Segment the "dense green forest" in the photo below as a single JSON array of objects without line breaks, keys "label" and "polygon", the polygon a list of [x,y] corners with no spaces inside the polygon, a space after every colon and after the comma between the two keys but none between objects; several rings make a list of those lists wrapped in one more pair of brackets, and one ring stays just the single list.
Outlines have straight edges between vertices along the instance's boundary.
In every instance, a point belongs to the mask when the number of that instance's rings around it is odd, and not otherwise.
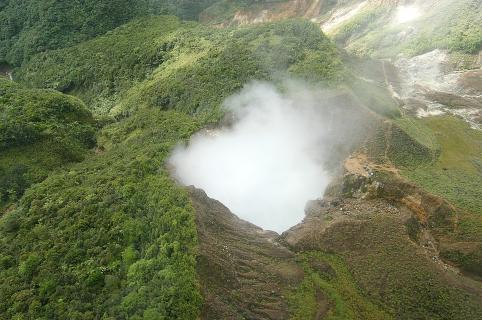
[{"label": "dense green forest", "polygon": [[189,113],[210,112],[218,107],[225,97],[241,87],[251,79],[266,80],[288,72],[297,77],[317,81],[336,82],[341,79],[343,71],[336,49],[314,24],[296,20],[261,25],[243,29],[213,29],[190,23],[182,23],[174,17],[163,16],[134,21],[108,34],[72,47],[36,55],[15,73],[19,80],[39,87],[50,88],[78,95],[98,114],[115,114],[125,113],[144,106],[154,106],[164,109],[177,108]]},{"label": "dense green forest", "polygon": [[199,13],[215,0],[85,0],[81,1],[43,0],[5,0],[0,3],[0,62],[5,61],[12,65],[18,65],[27,60],[34,54],[52,49],[67,47],[104,33],[117,27],[134,18],[154,14],[167,13],[174,14],[184,19],[196,20]]},{"label": "dense green forest", "polygon": [[[391,132],[380,130],[379,153],[398,169],[397,174],[452,202],[461,209],[456,230],[444,231],[443,238],[473,244],[481,237],[482,220],[478,214],[480,170],[480,134],[455,117],[417,120],[410,118],[382,85],[362,76],[377,72],[375,61],[358,70],[357,62],[320,31],[319,25],[303,19],[290,19],[241,27],[217,28],[194,21],[202,14],[218,15],[220,21],[239,8],[257,8],[263,2],[276,3],[285,0],[47,0],[0,0],[0,66],[13,67],[13,81],[0,75],[0,319],[71,319],[75,320],[100,319],[198,319],[203,302],[196,266],[198,243],[194,210],[186,190],[173,180],[167,161],[172,150],[202,128],[218,124],[224,117],[222,102],[252,80],[267,80],[282,88],[284,78],[301,80],[309,85],[337,89],[337,93],[354,101],[378,122],[389,125]],[[305,274],[299,286],[286,294],[295,320],[316,314],[321,289],[326,291],[338,317],[395,318],[401,314],[444,319],[455,316],[468,319],[481,309],[459,288],[437,289],[446,283],[413,263],[405,264],[413,248],[386,247],[379,234],[407,226],[378,224],[367,241],[378,246],[375,251],[355,257],[365,265],[356,278],[343,257],[335,252],[301,252],[297,259]],[[446,22],[453,19],[447,29],[423,28],[419,42],[411,42],[410,54],[438,47],[471,54],[480,49],[481,38],[476,6],[439,19]],[[457,266],[475,274],[480,273],[482,246],[466,253],[454,246],[440,252]],[[333,38],[341,44],[352,36],[354,52],[358,44],[357,31],[371,27],[379,11],[365,13],[340,28]],[[386,265],[393,273],[400,269],[407,278],[413,273],[416,278],[409,286],[384,274]],[[401,258],[374,266],[387,252],[404,250]],[[382,36],[377,33],[358,50],[372,50]],[[390,284],[390,291],[374,294],[379,281]],[[359,279],[369,279],[374,288],[359,288]],[[408,241],[408,234],[402,233],[401,240]],[[373,289],[366,297],[363,290]]]},{"label": "dense green forest", "polygon": [[176,186],[161,167],[170,149],[179,139],[186,138],[197,128],[196,122],[183,114],[153,110],[131,118],[121,124],[106,127],[103,132],[112,141],[108,150],[79,164],[58,171],[28,190],[18,205],[3,215],[1,223],[0,314],[9,319],[90,319],[102,317],[106,319],[147,319],[176,318],[193,319],[197,313],[200,301],[194,268],[194,248],[196,237],[191,206],[184,192]]},{"label": "dense green forest", "polygon": [[[274,79],[277,73],[287,73],[317,81],[335,83],[341,79],[343,71],[337,50],[315,25],[304,21],[293,20],[236,30],[214,30],[190,23],[182,23],[175,17],[162,16],[134,21],[103,36],[69,48],[51,51],[35,56],[17,72],[19,81],[37,86],[61,90],[82,97],[98,119],[94,122],[84,104],[75,98],[48,90],[39,91],[72,102],[89,117],[89,128],[82,124],[82,118],[73,123],[82,129],[98,127],[96,153],[84,151],[85,160],[77,164],[49,164],[54,172],[45,179],[45,174],[39,177],[18,203],[7,206],[1,220],[0,314],[9,318],[66,319],[89,319],[100,317],[107,319],[193,319],[198,311],[200,300],[194,267],[196,236],[191,207],[184,191],[174,184],[163,164],[172,147],[189,136],[202,126],[220,118],[220,105],[223,98],[235,92],[251,79]],[[45,141],[50,144],[58,133],[63,139],[65,121],[47,113],[41,113],[31,135],[50,132]],[[34,104],[24,97],[21,105],[39,112],[44,109],[62,111],[53,99]],[[22,136],[8,141],[9,126],[2,133],[3,144],[10,149],[22,142]],[[22,90],[31,97],[32,92],[6,80],[1,83],[8,90]],[[92,147],[92,141],[79,129],[74,137]],[[31,163],[25,163],[26,170],[40,170]],[[109,113],[120,116],[118,122],[109,117]],[[26,131],[33,119],[26,118]],[[6,152],[4,161],[14,161]]]},{"label": "dense green forest", "polygon": [[33,183],[43,180],[49,172],[66,163],[82,160],[94,144],[95,122],[90,112],[82,101],[71,96],[64,95],[52,90],[28,89],[8,80],[0,78],[0,112],[2,120],[0,124],[0,208],[20,198],[25,190]]}]

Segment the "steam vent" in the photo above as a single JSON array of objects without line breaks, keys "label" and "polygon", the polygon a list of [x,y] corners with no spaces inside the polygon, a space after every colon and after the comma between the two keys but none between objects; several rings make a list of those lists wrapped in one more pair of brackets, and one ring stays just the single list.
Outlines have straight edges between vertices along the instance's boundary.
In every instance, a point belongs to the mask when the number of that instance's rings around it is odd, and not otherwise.
[{"label": "steam vent", "polygon": [[478,0],[101,0],[72,1],[0,0],[0,320],[259,320],[482,320],[482,2]]}]

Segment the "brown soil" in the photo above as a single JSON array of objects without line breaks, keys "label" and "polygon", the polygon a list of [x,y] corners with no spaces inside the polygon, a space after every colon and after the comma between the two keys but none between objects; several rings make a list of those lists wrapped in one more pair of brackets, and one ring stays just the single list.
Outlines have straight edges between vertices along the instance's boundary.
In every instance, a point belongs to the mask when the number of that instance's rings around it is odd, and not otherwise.
[{"label": "brown soil", "polygon": [[[418,193],[418,198],[413,192],[415,187],[400,182],[395,189],[382,190],[377,198],[347,198],[342,195],[309,202],[306,209],[307,214],[304,220],[281,235],[263,230],[252,224],[238,218],[219,202],[208,197],[203,191],[192,187],[188,188],[195,209],[200,244],[197,267],[205,302],[201,319],[288,319],[290,313],[286,296],[303,280],[303,271],[296,262],[296,253],[311,250],[335,253],[343,257],[361,291],[370,297],[386,303],[391,303],[389,292],[395,292],[399,283],[404,283],[408,291],[430,284],[442,287],[451,287],[466,291],[471,302],[482,298],[482,284],[466,277],[455,268],[445,263],[439,256],[438,241],[429,226],[425,226],[406,198],[411,194],[417,204],[417,210],[424,210],[428,223],[435,220],[429,218],[441,214],[445,217],[446,204],[438,198]],[[323,319],[331,307],[331,300],[319,289],[315,294],[318,307],[315,319]],[[325,274],[330,274],[329,266],[317,264],[310,267]],[[407,193],[397,200],[396,195],[403,190]],[[363,170],[358,164],[351,162],[357,170]],[[451,225],[451,221],[442,220],[444,226]],[[361,154],[357,157],[365,159]]]},{"label": "brown soil", "polygon": [[205,302],[202,312],[202,319],[287,319],[289,311],[287,303],[284,296],[291,287],[295,287],[303,278],[303,270],[294,262],[295,254],[275,240],[279,236],[273,232],[264,231],[260,228],[237,217],[218,201],[208,198],[204,191],[190,187],[189,192],[197,214],[196,219],[200,246],[197,267]]}]

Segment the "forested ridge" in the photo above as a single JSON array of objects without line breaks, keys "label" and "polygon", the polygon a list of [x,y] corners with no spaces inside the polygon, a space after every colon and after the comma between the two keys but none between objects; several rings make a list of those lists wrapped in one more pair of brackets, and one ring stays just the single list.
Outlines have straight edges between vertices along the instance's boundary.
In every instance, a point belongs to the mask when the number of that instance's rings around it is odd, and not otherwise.
[{"label": "forested ridge", "polygon": [[19,65],[30,58],[34,54],[52,49],[67,47],[94,37],[113,29],[135,18],[156,14],[173,14],[188,20],[196,20],[199,13],[215,0],[107,0],[77,0],[73,1],[53,0],[44,1],[40,0],[27,1],[23,0],[5,0],[0,3],[0,61],[5,61],[12,65]]},{"label": "forested ridge", "polygon": [[[220,107],[222,100],[252,79],[272,79],[280,72],[327,83],[337,83],[344,73],[336,49],[317,27],[305,21],[293,20],[236,30],[217,30],[190,23],[183,23],[173,16],[160,16],[134,21],[107,34],[65,49],[59,49],[35,55],[15,72],[18,81],[50,90],[20,89],[70,100],[79,104],[89,117],[90,134],[97,128],[95,149],[83,150],[82,157],[72,160],[79,163],[60,163],[33,182],[41,182],[29,187],[23,184],[17,192],[6,190],[1,223],[0,314],[8,318],[67,319],[194,319],[201,303],[196,277],[195,266],[196,231],[193,222],[193,212],[185,192],[173,182],[165,168],[165,161],[171,149],[204,125],[215,122],[222,117]],[[44,126],[63,127],[65,118],[38,117],[40,132],[45,133]],[[34,107],[61,110],[50,100],[41,100]],[[4,92],[21,86],[5,80],[0,83]],[[15,171],[10,178],[20,181],[28,175]],[[41,170],[33,164],[25,162],[27,172]],[[2,95],[1,102],[10,109],[9,95]],[[59,92],[54,89],[79,96],[87,103]],[[15,141],[5,140],[6,147],[14,148]],[[33,119],[27,118],[25,125],[30,128]],[[88,142],[85,147],[92,148],[94,143]]]},{"label": "forested ridge", "polygon": [[[329,90],[342,98],[340,109],[353,101],[380,126],[373,129],[374,138],[363,147],[382,168],[388,164],[398,177],[451,202],[455,211],[445,212],[457,225],[433,230],[448,245],[439,252],[453,266],[474,277],[480,276],[482,220],[479,211],[481,134],[459,118],[448,116],[419,119],[411,116],[389,92],[385,66],[369,58],[384,32],[364,33],[379,12],[363,12],[340,26],[331,39],[320,30],[320,24],[299,17],[238,26],[229,22],[238,10],[264,10],[289,0],[0,0],[0,66],[13,76],[0,76],[0,319],[56,319],[199,319],[206,303],[202,285],[205,275],[199,272],[199,243],[195,212],[188,190],[174,181],[168,159],[175,146],[186,143],[197,131],[226,122],[223,101],[253,81],[268,81],[283,91],[286,79]],[[356,233],[347,228],[333,235],[336,250],[318,250],[318,239],[292,257],[302,270],[299,283],[280,293],[286,299],[293,319],[313,318],[323,309],[325,319],[478,319],[482,312],[471,290],[464,291],[436,273],[433,257],[420,259],[422,226],[412,220],[405,224],[383,215],[399,205],[393,198],[371,220],[355,223]],[[482,48],[475,1],[464,0],[461,11],[453,13],[448,31],[427,26],[420,35],[431,40],[411,42],[409,54],[418,54],[438,47],[470,59]],[[344,231],[354,239],[361,233],[365,242],[343,243]],[[391,191],[392,176],[375,177]],[[338,214],[346,215],[335,200],[329,204]],[[204,25],[197,21],[202,14],[214,18]],[[352,1],[328,1],[329,9]],[[244,297],[236,290],[230,293],[242,304]],[[349,46],[359,57],[339,46],[353,40]],[[362,263],[363,269],[350,269],[350,264]],[[386,86],[376,76],[383,73]],[[353,183],[358,186],[364,181],[362,177]],[[337,219],[336,213],[322,219]],[[420,202],[428,197],[415,195]]]}]

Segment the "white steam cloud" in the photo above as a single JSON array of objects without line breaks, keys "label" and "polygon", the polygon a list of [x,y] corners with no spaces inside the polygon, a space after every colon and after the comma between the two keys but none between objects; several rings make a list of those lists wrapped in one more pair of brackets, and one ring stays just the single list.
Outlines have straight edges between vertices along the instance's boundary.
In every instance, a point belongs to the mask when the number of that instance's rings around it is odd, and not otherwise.
[{"label": "white steam cloud", "polygon": [[396,22],[399,23],[405,23],[416,19],[420,17],[421,16],[421,12],[419,8],[413,5],[402,5],[397,8],[396,15]]},{"label": "white steam cloud", "polygon": [[329,149],[323,146],[330,135],[330,113],[321,112],[320,95],[298,85],[287,85],[288,89],[282,93],[270,84],[257,82],[247,86],[240,93],[225,100],[225,106],[235,118],[233,125],[215,130],[205,130],[192,137],[188,146],[180,146],[173,153],[170,162],[175,168],[177,179],[182,183],[204,189],[209,196],[220,201],[240,217],[266,229],[281,232],[301,221],[304,216],[304,208],[307,201],[321,197],[329,181],[329,174],[324,170],[323,162]]}]

